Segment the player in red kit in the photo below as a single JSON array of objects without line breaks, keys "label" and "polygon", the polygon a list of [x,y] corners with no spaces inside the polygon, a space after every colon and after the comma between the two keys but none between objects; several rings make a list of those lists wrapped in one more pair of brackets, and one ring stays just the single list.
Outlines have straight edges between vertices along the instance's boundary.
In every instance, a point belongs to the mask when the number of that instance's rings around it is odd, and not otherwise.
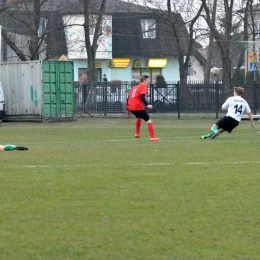
[{"label": "player in red kit", "polygon": [[148,129],[150,136],[150,140],[153,141],[160,141],[160,139],[155,137],[155,135],[153,125],[151,120],[148,114],[145,109],[145,105],[148,109],[153,109],[153,106],[147,103],[145,97],[148,91],[147,87],[149,83],[149,76],[146,75],[142,75],[140,79],[140,83],[131,89],[131,90],[128,97],[127,104],[127,113],[131,112],[131,113],[135,115],[136,119],[136,129],[135,138],[140,138],[140,131],[142,119],[147,122]]}]

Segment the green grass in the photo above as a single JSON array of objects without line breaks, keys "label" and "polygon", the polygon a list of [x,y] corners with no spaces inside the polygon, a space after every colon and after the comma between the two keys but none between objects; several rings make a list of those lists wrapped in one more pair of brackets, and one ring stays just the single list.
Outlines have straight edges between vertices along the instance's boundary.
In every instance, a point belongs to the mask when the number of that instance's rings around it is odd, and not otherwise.
[{"label": "green grass", "polygon": [[215,140],[199,140],[200,136],[209,132],[211,125],[215,122],[215,118],[186,118],[179,120],[172,117],[152,117],[157,137],[161,137],[161,142],[150,142],[146,125],[142,124],[141,139],[134,139],[135,119],[108,119],[78,118],[76,122],[51,123],[47,124],[29,123],[3,123],[1,129],[1,144],[27,145],[30,151],[1,152],[0,187],[1,191],[0,230],[0,259],[28,260],[49,259],[57,260],[86,259],[101,260],[131,259],[135,260],[154,259],[158,260],[173,259],[259,259],[260,252],[259,243],[260,238],[259,203],[260,192],[259,159],[259,124],[256,120],[256,130],[251,130],[249,121],[242,121],[232,134],[224,133]]}]

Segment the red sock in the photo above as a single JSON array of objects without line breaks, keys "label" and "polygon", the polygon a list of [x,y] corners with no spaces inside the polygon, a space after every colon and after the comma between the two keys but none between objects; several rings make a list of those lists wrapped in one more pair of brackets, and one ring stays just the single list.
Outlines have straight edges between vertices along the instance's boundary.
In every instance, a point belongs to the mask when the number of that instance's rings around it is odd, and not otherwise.
[{"label": "red sock", "polygon": [[150,138],[154,138],[155,136],[154,132],[154,128],[152,122],[148,123],[147,124],[150,135]]},{"label": "red sock", "polygon": [[138,134],[140,134],[141,120],[141,119],[138,118],[136,121],[136,134],[140,135]]}]

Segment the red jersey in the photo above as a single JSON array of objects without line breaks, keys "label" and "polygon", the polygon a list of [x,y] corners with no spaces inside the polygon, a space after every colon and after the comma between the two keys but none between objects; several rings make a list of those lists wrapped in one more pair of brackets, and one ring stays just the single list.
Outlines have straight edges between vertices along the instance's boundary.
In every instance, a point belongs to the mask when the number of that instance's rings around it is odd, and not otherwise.
[{"label": "red jersey", "polygon": [[129,94],[127,106],[127,110],[131,111],[134,110],[145,110],[145,108],[141,99],[141,94],[142,94],[146,95],[148,90],[147,86],[142,83],[139,84],[132,88]]}]

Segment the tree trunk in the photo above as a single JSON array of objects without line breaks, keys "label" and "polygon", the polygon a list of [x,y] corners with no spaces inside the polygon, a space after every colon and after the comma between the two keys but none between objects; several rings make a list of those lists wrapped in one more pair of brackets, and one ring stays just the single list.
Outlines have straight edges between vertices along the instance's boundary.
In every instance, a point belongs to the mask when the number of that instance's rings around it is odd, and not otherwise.
[{"label": "tree trunk", "polygon": [[88,79],[88,83],[89,87],[95,80],[96,82],[95,63],[96,53],[98,46],[98,40],[101,35],[102,21],[102,17],[104,13],[105,9],[106,0],[102,0],[99,11],[95,26],[95,30],[92,44],[91,45],[90,34],[90,21],[89,23],[90,16],[90,12],[89,12],[91,5],[90,7],[91,1],[89,0],[83,0],[84,10],[85,23],[84,24],[85,42],[88,59],[87,63],[88,63],[87,73]]},{"label": "tree trunk", "polygon": [[[203,9],[204,5],[206,1],[202,0],[202,3],[198,11],[194,17],[190,20],[188,28],[189,28],[188,37],[187,35],[188,39],[187,42],[188,42],[186,50],[184,50],[183,45],[183,41],[182,39],[183,35],[181,31],[186,24],[175,19],[179,19],[177,17],[172,15],[172,11],[171,6],[175,4],[170,0],[167,0],[168,21],[166,21],[172,28],[172,33],[173,35],[176,39],[176,43],[178,55],[179,66],[179,70],[180,82],[186,83],[187,81],[189,62],[190,58],[192,54],[192,50],[194,47],[194,25],[195,23],[198,19]],[[184,58],[185,55],[185,60]]]},{"label": "tree trunk", "polygon": [[87,72],[87,81],[89,86],[91,86],[91,84],[95,81],[96,81],[95,64],[95,53],[92,49],[94,47],[91,47],[91,50],[90,55],[88,55],[88,59],[87,61],[88,65]]},{"label": "tree trunk", "polygon": [[181,83],[185,83],[187,82],[188,72],[188,64],[184,62],[183,63],[184,58],[183,56],[178,58],[179,64],[179,69],[180,81]]},{"label": "tree trunk", "polygon": [[[247,16],[249,9],[250,11],[251,19],[253,15],[252,12],[252,6],[253,2],[251,0],[247,0],[246,5],[245,12],[244,10],[245,15],[243,20],[244,24],[243,26],[244,28],[243,37],[245,38],[242,40],[247,41],[248,41],[248,25],[249,27],[248,20],[248,14]],[[233,78],[237,79],[240,75],[240,70],[242,65],[243,65],[245,57],[245,53],[244,49],[242,49],[239,58],[238,63],[234,72]],[[254,31],[255,29],[253,25],[253,27],[253,37],[254,35]],[[254,24],[254,21],[251,23]]]},{"label": "tree trunk", "polygon": [[222,91],[222,95],[225,96],[227,95],[227,91],[228,87],[231,77],[232,60],[230,52],[231,38],[232,17],[233,7],[233,0],[229,2],[228,0],[224,0],[225,13],[225,17],[224,30],[225,28],[224,36],[222,36],[218,30],[217,30],[215,25],[215,21],[210,13],[209,7],[205,4],[206,17],[206,21],[210,29],[213,34],[217,44],[220,50],[222,58],[222,67],[223,71],[222,84],[223,88]]},{"label": "tree trunk", "polygon": [[[210,30],[209,45],[207,55],[206,68],[205,66],[204,82],[207,84],[209,84],[210,80],[210,73],[212,60],[213,46],[214,35],[212,31],[213,30]],[[216,12],[216,10],[217,0],[214,0],[213,7],[212,20],[213,24],[215,24]]]},{"label": "tree trunk", "polygon": [[2,28],[2,36],[6,43],[17,55],[21,60],[22,61],[27,61],[27,59],[25,55],[23,53],[16,45],[11,38],[12,37],[9,37],[7,32],[5,28]]}]

